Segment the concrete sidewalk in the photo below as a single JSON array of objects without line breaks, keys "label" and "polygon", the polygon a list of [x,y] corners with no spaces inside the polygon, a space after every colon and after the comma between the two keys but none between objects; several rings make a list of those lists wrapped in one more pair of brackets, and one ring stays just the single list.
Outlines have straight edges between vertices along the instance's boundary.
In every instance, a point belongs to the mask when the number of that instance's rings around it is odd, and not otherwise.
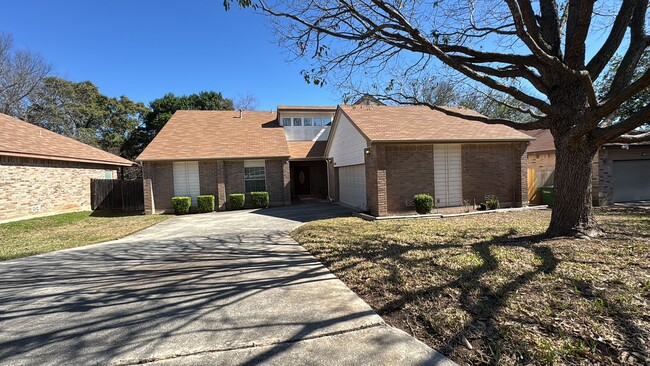
[{"label": "concrete sidewalk", "polygon": [[375,364],[453,364],[432,349],[403,332],[387,326],[375,312],[287,234],[302,221],[345,214],[348,210],[332,203],[256,211],[204,214],[174,218],[122,240],[0,263],[0,364],[26,365],[95,364],[134,364],[151,362],[168,365],[249,364],[338,364],[342,365]]}]

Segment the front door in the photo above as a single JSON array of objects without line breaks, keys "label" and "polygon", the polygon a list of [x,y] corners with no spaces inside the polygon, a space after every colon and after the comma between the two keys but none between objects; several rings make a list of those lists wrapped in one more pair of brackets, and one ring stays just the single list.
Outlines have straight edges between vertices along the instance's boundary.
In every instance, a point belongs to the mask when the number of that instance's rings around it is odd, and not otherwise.
[{"label": "front door", "polygon": [[302,195],[310,195],[310,186],[309,171],[309,167],[296,167],[294,170],[294,179],[295,193],[297,196]]}]

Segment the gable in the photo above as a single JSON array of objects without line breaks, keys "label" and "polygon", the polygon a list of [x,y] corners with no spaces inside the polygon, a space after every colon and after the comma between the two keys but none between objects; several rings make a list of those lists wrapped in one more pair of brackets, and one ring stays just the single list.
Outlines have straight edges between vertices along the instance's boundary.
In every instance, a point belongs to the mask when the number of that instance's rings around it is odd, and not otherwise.
[{"label": "gable", "polygon": [[333,125],[333,130],[330,134],[330,139],[326,153],[326,157],[333,159],[334,167],[338,167],[361,164],[365,163],[365,154],[364,150],[368,147],[368,141],[353,124],[344,113],[337,113]]}]

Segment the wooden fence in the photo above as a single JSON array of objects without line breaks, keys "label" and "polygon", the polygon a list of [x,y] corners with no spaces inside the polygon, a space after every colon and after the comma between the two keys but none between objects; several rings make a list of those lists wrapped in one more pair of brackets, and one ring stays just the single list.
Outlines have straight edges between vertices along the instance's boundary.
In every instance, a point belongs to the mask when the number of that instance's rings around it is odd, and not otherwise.
[{"label": "wooden fence", "polygon": [[91,179],[91,206],[93,210],[108,210],[115,209],[127,211],[144,211],[144,199],[143,184],[142,180],[122,180],[100,179]]},{"label": "wooden fence", "polygon": [[542,186],[546,186],[553,185],[554,177],[554,170],[537,170],[529,168],[528,171],[528,197],[530,203],[538,204],[542,204],[542,198],[539,194],[539,190]]}]

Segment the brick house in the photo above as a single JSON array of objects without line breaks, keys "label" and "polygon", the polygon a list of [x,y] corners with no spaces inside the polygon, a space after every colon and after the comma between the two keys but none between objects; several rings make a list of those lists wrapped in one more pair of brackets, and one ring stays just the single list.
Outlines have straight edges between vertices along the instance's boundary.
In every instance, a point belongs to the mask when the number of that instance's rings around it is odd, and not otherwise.
[{"label": "brick house", "polygon": [[117,168],[133,166],[132,162],[109,153],[4,114],[0,114],[0,220],[3,220],[81,210],[90,210],[90,179],[117,178]]},{"label": "brick house", "polygon": [[[592,203],[597,206],[604,206],[619,202],[646,200],[650,200],[650,143],[623,144],[615,143],[606,144],[601,147],[593,161],[592,180]],[[526,132],[537,140],[532,142],[528,149],[528,196],[531,203],[541,203],[539,188],[543,186],[552,186],[554,181],[555,161],[555,149],[553,137],[549,130],[534,130]]]},{"label": "brick house", "polygon": [[292,200],[313,196],[327,198],[378,215],[413,210],[410,201],[415,193],[428,193],[435,196],[438,207],[463,205],[463,200],[483,202],[486,195],[497,196],[504,205],[520,206],[527,203],[526,186],[526,146],[533,138],[505,126],[486,124],[448,116],[425,107],[399,107],[366,105],[329,107],[279,106],[277,112],[234,111],[178,111],[137,159],[143,166],[146,213],[171,211],[171,197],[185,194],[193,198],[200,194],[214,194],[218,210],[227,209],[228,194],[268,190],[272,206],[290,205]]},{"label": "brick house", "polygon": [[[502,125],[491,125],[450,116],[423,106],[354,106],[339,106],[325,155],[329,163],[330,175],[334,177],[330,190],[338,200],[351,206],[366,210],[377,216],[413,211],[412,198],[414,194],[425,193],[433,195],[436,207],[462,206],[465,200],[472,203],[484,202],[486,196],[496,196],[503,206],[521,206],[527,204],[526,185],[526,146],[533,139],[518,131]],[[463,114],[476,113],[469,110],[455,108]]]}]

